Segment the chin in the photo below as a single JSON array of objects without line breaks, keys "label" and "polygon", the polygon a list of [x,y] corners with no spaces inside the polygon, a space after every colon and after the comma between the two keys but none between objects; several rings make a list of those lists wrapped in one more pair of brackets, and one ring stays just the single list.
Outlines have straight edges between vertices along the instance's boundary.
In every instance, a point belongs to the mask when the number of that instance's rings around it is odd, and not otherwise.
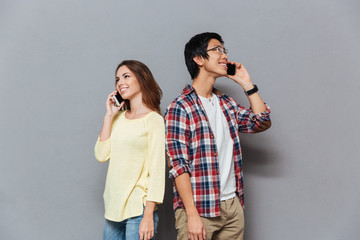
[{"label": "chin", "polygon": [[132,94],[125,94],[121,97],[124,99],[128,100],[132,99],[134,95]]},{"label": "chin", "polygon": [[222,77],[227,76],[227,71],[223,72],[219,72],[218,74],[218,77]]}]

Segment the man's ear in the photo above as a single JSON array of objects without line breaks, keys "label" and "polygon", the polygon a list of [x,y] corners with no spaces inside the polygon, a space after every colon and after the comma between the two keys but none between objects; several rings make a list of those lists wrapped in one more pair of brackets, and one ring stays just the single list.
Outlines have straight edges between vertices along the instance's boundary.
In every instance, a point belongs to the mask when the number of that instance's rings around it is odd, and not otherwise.
[{"label": "man's ear", "polygon": [[204,61],[203,57],[199,56],[195,56],[193,59],[193,60],[199,67],[203,66],[204,62]]}]

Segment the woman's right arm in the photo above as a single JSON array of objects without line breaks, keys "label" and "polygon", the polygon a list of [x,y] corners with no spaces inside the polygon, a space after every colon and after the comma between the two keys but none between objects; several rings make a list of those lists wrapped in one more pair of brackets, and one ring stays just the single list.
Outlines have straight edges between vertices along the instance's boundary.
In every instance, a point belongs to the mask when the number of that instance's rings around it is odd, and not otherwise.
[{"label": "woman's right arm", "polygon": [[116,107],[114,104],[113,100],[113,96],[116,95],[116,91],[115,91],[108,95],[108,97],[106,103],[106,112],[102,128],[100,135],[100,140],[101,142],[105,141],[110,138],[111,130],[111,125],[114,117],[118,112],[123,105],[124,105],[124,101],[121,103],[119,107]]},{"label": "woman's right arm", "polygon": [[116,94],[116,90],[110,94],[108,96],[106,103],[106,112],[101,132],[95,146],[95,156],[98,161],[103,162],[109,160],[110,156],[110,151],[111,147],[110,143],[111,127],[114,116],[117,114],[120,109],[124,104],[124,102],[121,103],[119,107],[116,107],[113,102],[112,97]]},{"label": "woman's right arm", "polygon": [[113,116],[106,114],[104,118],[103,124],[99,137],[100,141],[103,142],[109,139],[110,138],[111,130],[111,126],[114,116]]}]

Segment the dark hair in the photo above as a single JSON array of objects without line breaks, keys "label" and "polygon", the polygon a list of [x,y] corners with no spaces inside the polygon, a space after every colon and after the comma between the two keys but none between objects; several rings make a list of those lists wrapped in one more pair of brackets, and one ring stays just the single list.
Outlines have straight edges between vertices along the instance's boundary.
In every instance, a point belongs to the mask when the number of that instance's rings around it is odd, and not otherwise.
[{"label": "dark hair", "polygon": [[[160,101],[162,97],[162,91],[161,89],[155,80],[151,72],[147,66],[140,61],[132,60],[125,60],[120,63],[116,69],[115,76],[118,70],[122,66],[127,66],[131,72],[135,75],[139,83],[142,94],[142,100],[145,105],[151,109],[161,114],[160,109]],[[130,109],[130,105],[129,100],[125,100],[125,109]],[[116,80],[115,83],[116,86]]]},{"label": "dark hair", "polygon": [[211,39],[215,39],[219,41],[220,41],[221,44],[225,44],[224,43],[220,35],[216,33],[208,32],[203,32],[205,33],[201,33],[194,36],[186,43],[184,52],[185,58],[185,62],[192,79],[193,79],[198,76],[200,70],[198,65],[194,62],[193,58],[197,56],[204,57],[202,58],[208,59],[209,55],[208,56],[206,49],[207,51],[208,44]]}]

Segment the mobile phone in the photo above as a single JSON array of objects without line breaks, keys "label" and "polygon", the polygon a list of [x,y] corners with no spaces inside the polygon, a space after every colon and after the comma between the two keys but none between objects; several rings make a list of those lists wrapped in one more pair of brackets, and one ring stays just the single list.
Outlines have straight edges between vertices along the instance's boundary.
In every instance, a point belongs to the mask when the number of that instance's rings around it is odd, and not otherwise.
[{"label": "mobile phone", "polygon": [[115,106],[118,107],[119,107],[123,100],[124,100],[119,93],[118,91],[117,94],[113,96],[113,98],[115,102]]},{"label": "mobile phone", "polygon": [[227,74],[230,75],[235,75],[236,67],[236,65],[235,64],[227,63]]}]

